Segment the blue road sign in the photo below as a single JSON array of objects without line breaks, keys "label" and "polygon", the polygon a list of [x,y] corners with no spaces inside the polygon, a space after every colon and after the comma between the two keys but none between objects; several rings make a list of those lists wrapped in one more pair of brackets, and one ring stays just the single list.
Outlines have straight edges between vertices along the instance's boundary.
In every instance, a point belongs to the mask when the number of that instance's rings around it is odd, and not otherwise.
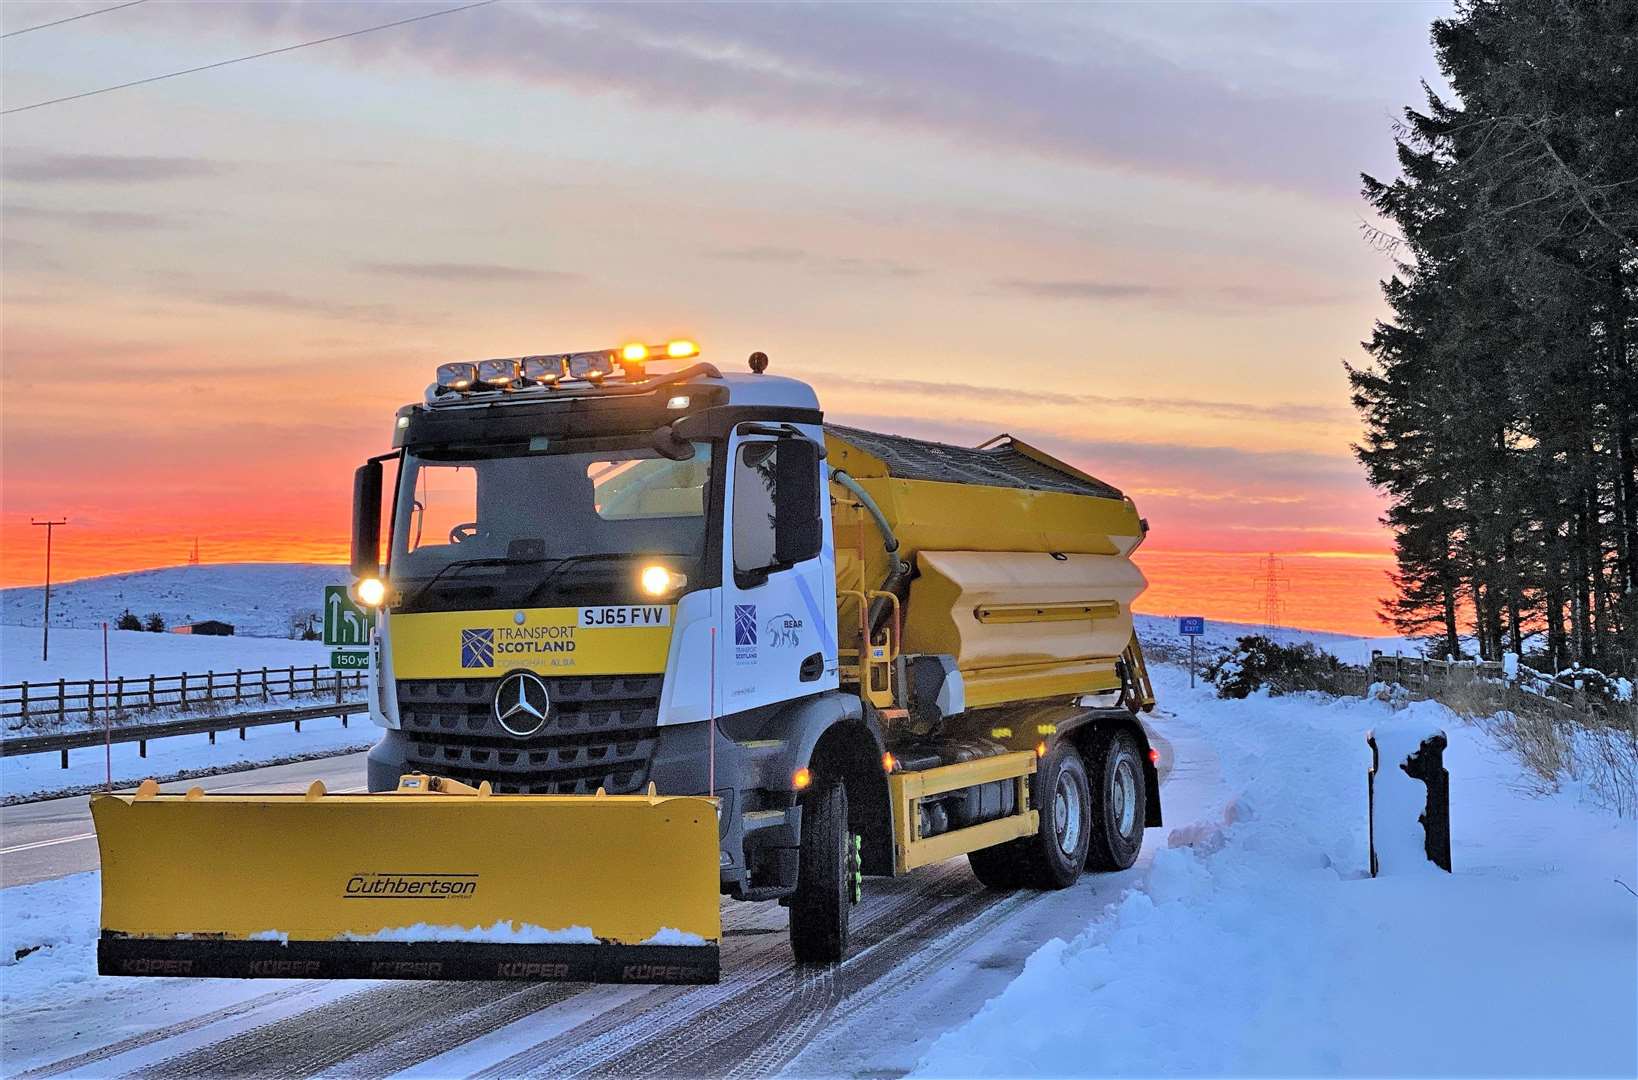
[{"label": "blue road sign", "polygon": [[1179,633],[1188,636],[1200,636],[1204,634],[1205,621],[1203,617],[1179,617]]}]

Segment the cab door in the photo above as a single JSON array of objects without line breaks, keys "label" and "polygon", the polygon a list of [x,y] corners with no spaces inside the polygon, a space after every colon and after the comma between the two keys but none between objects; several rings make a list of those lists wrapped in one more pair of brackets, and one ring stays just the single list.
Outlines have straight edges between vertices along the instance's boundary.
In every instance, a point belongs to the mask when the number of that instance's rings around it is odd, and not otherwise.
[{"label": "cab door", "polygon": [[835,688],[838,684],[834,561],[830,515],[825,512],[822,435],[794,427],[741,424],[730,438],[727,472],[723,582],[723,623],[718,648],[719,716]]}]

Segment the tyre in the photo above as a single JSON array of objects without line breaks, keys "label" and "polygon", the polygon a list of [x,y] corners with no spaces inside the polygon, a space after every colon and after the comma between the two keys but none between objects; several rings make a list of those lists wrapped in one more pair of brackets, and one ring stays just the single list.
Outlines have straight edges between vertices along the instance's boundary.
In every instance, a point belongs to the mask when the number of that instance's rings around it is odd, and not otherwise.
[{"label": "tyre", "polygon": [[970,852],[968,858],[971,870],[980,883],[990,889],[1005,891],[1017,890],[1030,884],[1030,875],[1022,845],[1028,841],[1012,841],[1001,845]]},{"label": "tyre", "polygon": [[833,783],[810,790],[803,800],[797,888],[790,901],[790,936],[793,955],[798,962],[827,963],[842,960],[847,948],[850,909],[857,883],[855,845],[848,829],[848,805],[845,787],[839,783]]},{"label": "tyre", "polygon": [[1039,829],[1035,835],[969,854],[969,863],[981,883],[995,889],[1033,888],[1062,890],[1076,882],[1086,864],[1090,819],[1090,792],[1087,772],[1077,749],[1066,741],[1058,743],[1039,764],[1032,788],[1031,803],[1040,815]]},{"label": "tyre", "polygon": [[1090,871],[1113,871],[1126,869],[1135,862],[1142,845],[1147,803],[1146,777],[1137,741],[1130,731],[1116,728],[1098,736],[1088,763],[1093,786],[1090,839],[1085,866]]},{"label": "tyre", "polygon": [[1090,790],[1087,771],[1078,750],[1069,741],[1060,741],[1039,764],[1032,800],[1041,817],[1040,830],[1030,841],[1029,862],[1034,886],[1044,889],[1063,889],[1075,883],[1085,866],[1090,829]]}]

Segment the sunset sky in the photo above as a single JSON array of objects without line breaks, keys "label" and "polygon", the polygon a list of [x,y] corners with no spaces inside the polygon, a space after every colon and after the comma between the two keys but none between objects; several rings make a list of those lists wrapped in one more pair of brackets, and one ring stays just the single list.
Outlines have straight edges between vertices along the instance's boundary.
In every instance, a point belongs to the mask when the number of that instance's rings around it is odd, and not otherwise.
[{"label": "sunset sky", "polygon": [[[1149,611],[1247,619],[1257,613],[1256,556],[1286,557],[1287,623],[1376,634],[1390,540],[1348,445],[1358,435],[1342,369],[1383,309],[1376,283],[1392,265],[1360,238],[1359,171],[1392,174],[1391,120],[1434,72],[1426,31],[1447,5],[756,6],[540,5],[503,2],[290,53],[6,116],[3,121],[3,454],[0,585],[38,582],[44,541],[29,516],[68,516],[54,555],[59,579],[183,562],[196,534],[205,561],[343,559],[352,467],[386,446],[393,408],[420,395],[436,363],[689,334],[720,364],[764,349],[777,372],[810,379],[834,420],[971,444],[1005,429],[1046,447],[1132,494],[1153,528],[1145,553]],[[458,4],[186,4],[152,1],[3,40],[6,109],[357,29]],[[5,4],[6,33],[112,3]]]}]

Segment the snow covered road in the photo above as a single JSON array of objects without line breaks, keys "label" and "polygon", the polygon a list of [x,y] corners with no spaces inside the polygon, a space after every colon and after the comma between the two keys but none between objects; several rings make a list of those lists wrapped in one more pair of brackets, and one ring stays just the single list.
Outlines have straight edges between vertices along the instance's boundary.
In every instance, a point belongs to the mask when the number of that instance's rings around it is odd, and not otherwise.
[{"label": "snow covered road", "polygon": [[771,904],[724,904],[723,983],[706,987],[365,983],[310,984],[101,979],[93,975],[96,876],[92,872],[3,891],[4,1072],[8,1075],[294,1076],[319,1075],[509,1076],[1016,1075],[1568,1073],[1633,1075],[1637,1048],[1638,906],[1610,880],[1634,882],[1638,829],[1580,806],[1573,790],[1537,799],[1520,790],[1518,769],[1477,731],[1450,718],[1456,874],[1371,880],[1364,875],[1364,730],[1392,715],[1384,703],[1295,698],[1224,703],[1188,689],[1186,672],[1156,667],[1164,709],[1152,724],[1167,741],[1166,828],[1151,831],[1138,866],[1051,894],[985,892],[959,859],[895,881],[869,879],[848,961],[822,970],[790,964],[783,909]]},{"label": "snow covered road", "polygon": [[[27,884],[97,869],[98,859],[87,795],[77,795],[0,807],[0,886]],[[212,792],[303,791],[315,780],[321,780],[329,791],[363,790],[365,753],[356,752],[214,775],[176,784],[180,787],[198,786]],[[186,760],[196,761],[199,756],[198,737],[192,738],[194,755]]]}]

